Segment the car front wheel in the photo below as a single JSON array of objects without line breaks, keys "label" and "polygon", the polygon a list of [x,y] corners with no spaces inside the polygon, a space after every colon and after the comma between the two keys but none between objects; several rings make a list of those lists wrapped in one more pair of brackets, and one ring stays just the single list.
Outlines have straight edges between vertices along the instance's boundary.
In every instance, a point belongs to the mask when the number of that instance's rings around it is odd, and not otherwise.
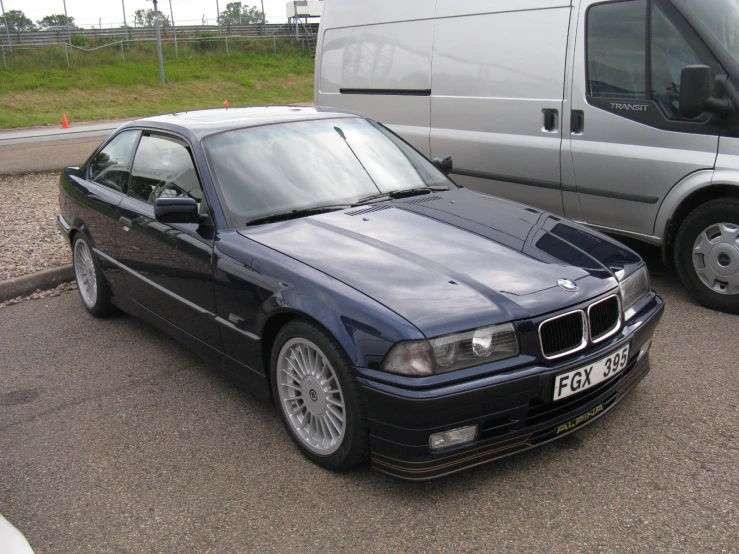
[{"label": "car front wheel", "polygon": [[679,229],[675,244],[675,264],[682,282],[693,296],[706,307],[720,311],[737,314],[739,310],[739,199],[725,198],[708,202],[700,206],[690,213]]},{"label": "car front wheel", "polygon": [[318,326],[304,320],[294,320],[286,325],[276,337],[271,360],[271,373],[273,392],[284,422],[292,438],[304,455],[322,467],[333,470],[347,469],[361,462],[368,454],[368,425],[357,382],[353,375],[350,360],[338,343]]},{"label": "car front wheel", "polygon": [[111,295],[99,265],[86,238],[81,234],[74,238],[73,249],[73,264],[76,283],[80,297],[87,311],[96,317],[104,317],[110,314],[113,309],[110,299]]}]

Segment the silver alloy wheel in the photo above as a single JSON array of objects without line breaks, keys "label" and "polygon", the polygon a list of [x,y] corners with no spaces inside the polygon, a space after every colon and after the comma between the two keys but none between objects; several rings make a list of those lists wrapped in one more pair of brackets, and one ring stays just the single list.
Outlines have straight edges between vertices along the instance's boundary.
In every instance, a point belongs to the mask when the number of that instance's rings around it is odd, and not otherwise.
[{"label": "silver alloy wheel", "polygon": [[732,295],[739,294],[739,225],[728,223],[717,223],[709,226],[700,233],[694,242],[692,259],[695,271],[705,285],[714,292],[725,295]]},{"label": "silver alloy wheel", "polygon": [[80,295],[85,305],[89,308],[94,307],[97,300],[97,284],[95,267],[91,252],[85,241],[80,239],[76,241],[74,248],[74,267],[76,280]]},{"label": "silver alloy wheel", "polygon": [[277,378],[278,392],[282,408],[293,431],[307,449],[319,455],[331,455],[341,446],[345,434],[346,424],[346,412],[341,387],[335,371],[325,355],[315,344],[305,338],[297,337],[287,341],[280,350],[277,360]]}]

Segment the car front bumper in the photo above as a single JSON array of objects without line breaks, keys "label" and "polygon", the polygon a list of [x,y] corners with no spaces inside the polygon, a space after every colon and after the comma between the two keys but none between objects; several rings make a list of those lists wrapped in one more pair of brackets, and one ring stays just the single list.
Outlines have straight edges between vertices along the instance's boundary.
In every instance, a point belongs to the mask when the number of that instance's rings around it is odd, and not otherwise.
[{"label": "car front bumper", "polygon": [[[455,385],[433,389],[413,390],[374,380],[360,369],[359,376],[370,425],[371,461],[376,469],[402,479],[420,481],[436,478],[532,448],[560,438],[585,426],[609,411],[647,374],[650,368],[648,350],[655,329],[663,313],[663,301],[655,295],[652,301],[615,336],[595,349],[555,365],[525,368]],[[552,401],[554,380],[557,375],[592,363],[630,344],[629,362],[624,370],[611,379],[582,392],[556,402]],[[471,443],[441,451],[430,451],[428,438],[433,434],[470,425],[478,425],[477,439]]]}]

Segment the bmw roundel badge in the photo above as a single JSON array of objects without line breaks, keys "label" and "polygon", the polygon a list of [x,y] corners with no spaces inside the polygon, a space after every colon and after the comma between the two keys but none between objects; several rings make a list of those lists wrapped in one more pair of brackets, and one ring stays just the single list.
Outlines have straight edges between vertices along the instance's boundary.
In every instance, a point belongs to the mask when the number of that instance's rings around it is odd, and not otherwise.
[{"label": "bmw roundel badge", "polygon": [[559,279],[557,282],[558,285],[565,290],[570,292],[574,292],[578,291],[578,285],[574,282],[570,280],[566,279]]}]

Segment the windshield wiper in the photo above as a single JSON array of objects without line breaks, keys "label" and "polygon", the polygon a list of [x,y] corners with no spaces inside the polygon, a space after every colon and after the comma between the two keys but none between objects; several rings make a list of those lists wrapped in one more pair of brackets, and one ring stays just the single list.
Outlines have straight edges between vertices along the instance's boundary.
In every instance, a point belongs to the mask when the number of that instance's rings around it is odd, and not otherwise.
[{"label": "windshield wiper", "polygon": [[445,191],[449,190],[449,187],[444,185],[431,185],[433,186],[419,187],[408,189],[401,189],[384,193],[373,195],[359,199],[354,205],[359,205],[368,203],[372,201],[378,201],[384,199],[393,199],[402,198],[424,194],[429,194],[436,191]]},{"label": "windshield wiper", "polygon": [[279,221],[294,219],[310,215],[313,215],[350,208],[351,204],[339,204],[335,205],[327,205],[293,210],[285,212],[277,213],[253,219],[247,222],[245,226],[250,226],[255,225]]}]

